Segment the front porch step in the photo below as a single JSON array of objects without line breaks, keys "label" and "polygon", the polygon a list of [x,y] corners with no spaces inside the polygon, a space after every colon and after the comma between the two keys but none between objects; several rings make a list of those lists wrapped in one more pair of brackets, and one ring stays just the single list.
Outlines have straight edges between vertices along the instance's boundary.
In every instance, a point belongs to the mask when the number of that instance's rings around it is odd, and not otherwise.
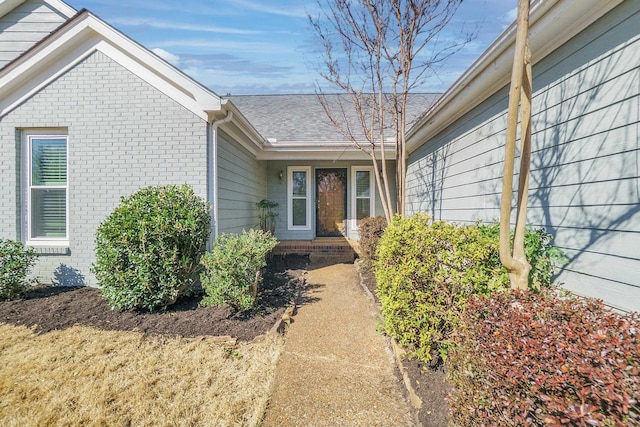
[{"label": "front porch step", "polygon": [[355,258],[355,253],[353,252],[321,253],[323,252],[313,252],[309,254],[309,259],[311,264],[316,266],[321,265],[330,265],[344,263],[353,263]]},{"label": "front porch step", "polygon": [[336,263],[345,262],[352,262],[355,258],[358,247],[357,242],[342,238],[320,238],[312,240],[290,240],[280,241],[274,250],[274,254],[282,255],[289,254],[309,255],[312,263],[315,260],[319,262],[326,263],[332,262]]}]

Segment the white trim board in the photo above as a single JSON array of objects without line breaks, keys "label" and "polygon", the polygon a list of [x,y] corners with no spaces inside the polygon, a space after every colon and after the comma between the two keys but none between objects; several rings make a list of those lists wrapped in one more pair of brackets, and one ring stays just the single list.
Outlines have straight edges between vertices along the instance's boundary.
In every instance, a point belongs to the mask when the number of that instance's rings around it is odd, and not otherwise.
[{"label": "white trim board", "polygon": [[55,32],[51,36],[0,71],[0,85],[2,96],[0,103],[0,117],[7,114],[35,93],[95,51],[101,52],[206,121],[210,120],[210,113],[220,111],[222,107],[221,98],[202,86],[154,54],[125,36],[88,12],[84,12]]}]

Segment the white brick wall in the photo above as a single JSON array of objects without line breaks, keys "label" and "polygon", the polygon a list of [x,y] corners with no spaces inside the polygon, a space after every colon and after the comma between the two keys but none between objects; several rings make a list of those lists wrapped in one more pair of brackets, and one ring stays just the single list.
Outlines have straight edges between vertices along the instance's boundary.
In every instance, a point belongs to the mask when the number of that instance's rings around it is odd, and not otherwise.
[{"label": "white brick wall", "polygon": [[206,122],[98,51],[89,57],[0,120],[0,199],[0,237],[25,241],[21,231],[24,215],[21,205],[23,198],[19,128],[68,128],[69,140],[68,154],[69,158],[68,184],[69,188],[69,228],[70,246],[68,255],[52,254],[40,256],[36,269],[37,277],[45,284],[56,280],[54,272],[66,271],[67,280],[76,273],[83,276],[85,284],[95,285],[95,279],[89,269],[94,260],[94,245],[95,231],[100,222],[117,206],[122,195],[128,195],[145,186],[189,183],[197,194],[206,198],[207,190],[207,165]]}]

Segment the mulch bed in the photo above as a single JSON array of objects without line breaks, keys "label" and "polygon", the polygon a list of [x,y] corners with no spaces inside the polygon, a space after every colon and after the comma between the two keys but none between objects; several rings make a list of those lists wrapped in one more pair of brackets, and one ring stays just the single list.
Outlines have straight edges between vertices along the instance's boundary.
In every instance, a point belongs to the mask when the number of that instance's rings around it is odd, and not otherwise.
[{"label": "mulch bed", "polygon": [[[154,312],[135,310],[112,310],[101,296],[99,289],[87,287],[76,288],[43,286],[35,287],[21,300],[0,302],[0,322],[31,327],[38,333],[69,328],[75,325],[89,326],[105,330],[134,331],[150,334],[190,337],[205,336],[231,336],[240,340],[249,341],[269,331],[304,286],[303,276],[309,264],[308,257],[290,255],[285,257],[277,256],[270,259],[265,272],[257,306],[252,312],[238,312],[229,307],[198,307],[203,295],[182,298],[164,311]],[[421,410],[416,410],[420,425],[430,427],[446,427],[449,419],[448,408],[445,399],[450,387],[446,382],[442,366],[433,368],[415,360],[404,360],[403,364],[408,373],[414,390],[423,403]],[[360,268],[362,281],[375,297],[375,276],[365,268]]]},{"label": "mulch bed", "polygon": [[[415,359],[404,359],[402,363],[409,377],[413,389],[415,393],[422,401],[422,407],[419,409],[415,409],[417,417],[421,426],[428,427],[447,427],[449,420],[449,411],[446,399],[451,387],[446,380],[446,374],[444,368],[441,364],[436,366],[431,366]],[[380,303],[375,293],[376,283],[375,275],[364,263],[360,263],[359,270],[362,283],[370,292],[374,298],[376,304]]]},{"label": "mulch bed", "polygon": [[209,336],[230,336],[240,340],[249,341],[260,335],[267,333],[281,316],[303,285],[303,275],[309,263],[308,257],[296,256],[275,256],[269,262],[264,274],[257,307],[249,312],[238,312],[229,307],[198,307],[203,294],[182,298],[164,311],[152,312],[137,310],[112,310],[96,288],[86,287],[75,288],[43,286],[35,287],[21,300],[0,302],[0,322],[31,327],[38,333],[69,328],[75,325],[89,326],[105,330],[136,331],[144,333],[186,337]]}]

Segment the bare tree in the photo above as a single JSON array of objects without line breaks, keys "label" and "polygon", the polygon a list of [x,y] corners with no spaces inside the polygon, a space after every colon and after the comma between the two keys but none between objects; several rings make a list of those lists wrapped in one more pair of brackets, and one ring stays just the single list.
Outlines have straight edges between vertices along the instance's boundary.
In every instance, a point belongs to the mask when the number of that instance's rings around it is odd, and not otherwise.
[{"label": "bare tree", "polygon": [[[329,97],[318,88],[318,97],[330,121],[341,134],[369,156],[374,166],[375,178],[387,221],[396,213],[403,215],[405,209],[407,156],[406,149],[406,135],[409,125],[406,114],[409,95],[425,82],[445,60],[472,39],[472,34],[465,34],[461,37],[445,37],[443,31],[453,18],[462,0],[317,0],[320,12],[317,17],[309,16],[309,20],[323,47],[323,65],[320,73],[323,78],[347,96],[349,102],[342,102],[340,97]],[[396,171],[396,192],[392,194],[387,165],[387,155],[384,150],[393,144],[395,153]]]},{"label": "bare tree", "polygon": [[[505,151],[504,172],[500,219],[500,260],[509,273],[512,289],[528,289],[528,277],[531,267],[526,258],[524,244],[529,182],[529,173],[531,161],[531,118],[532,76],[531,57],[529,45],[529,18],[530,4],[529,0],[519,0],[518,5],[516,43],[509,96],[508,116]],[[512,201],[515,155],[518,120],[519,106],[521,115],[520,119],[521,125],[520,168],[517,198],[517,210],[513,244],[513,249],[510,244],[510,224]]]}]

